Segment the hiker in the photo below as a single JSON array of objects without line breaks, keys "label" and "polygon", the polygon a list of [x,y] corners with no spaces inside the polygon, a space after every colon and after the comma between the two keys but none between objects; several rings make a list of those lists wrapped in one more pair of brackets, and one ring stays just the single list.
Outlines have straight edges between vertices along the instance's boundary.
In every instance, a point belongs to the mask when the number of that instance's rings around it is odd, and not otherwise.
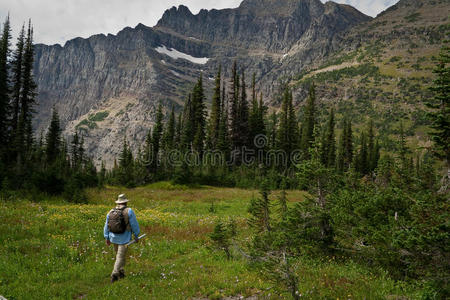
[{"label": "hiker", "polygon": [[107,214],[106,221],[104,228],[104,236],[108,247],[112,242],[116,254],[116,258],[113,271],[111,275],[111,283],[116,281],[125,277],[124,267],[125,263],[127,248],[133,234],[137,243],[140,230],[139,225],[137,221],[136,216],[131,208],[127,207],[128,200],[124,194],[120,194],[115,202],[118,205]]}]

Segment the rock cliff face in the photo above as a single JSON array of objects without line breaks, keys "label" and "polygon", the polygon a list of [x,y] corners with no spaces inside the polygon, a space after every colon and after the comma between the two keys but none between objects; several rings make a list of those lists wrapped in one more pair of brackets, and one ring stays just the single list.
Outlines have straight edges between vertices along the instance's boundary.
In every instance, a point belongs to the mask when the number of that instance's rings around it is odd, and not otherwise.
[{"label": "rock cliff face", "polygon": [[[44,131],[48,125],[52,107],[56,106],[61,116],[65,135],[70,136],[76,129],[83,132],[88,149],[98,164],[103,160],[110,166],[125,136],[135,148],[143,142],[146,133],[153,123],[155,108],[160,101],[166,109],[174,103],[177,109],[182,106],[188,91],[201,72],[205,78],[212,78],[219,64],[229,66],[233,60],[237,60],[247,73],[256,73],[258,82],[268,102],[279,77],[296,75],[313,62],[326,56],[334,47],[335,37],[371,19],[350,6],[329,2],[324,4],[318,0],[244,0],[238,9],[202,10],[194,16],[185,5],[167,10],[154,28],[147,27],[141,24],[134,28],[125,28],[116,35],[96,35],[87,39],[77,38],[67,42],[64,46],[36,45],[35,77],[39,90],[36,124],[38,131]],[[205,79],[208,91],[213,81]]]}]

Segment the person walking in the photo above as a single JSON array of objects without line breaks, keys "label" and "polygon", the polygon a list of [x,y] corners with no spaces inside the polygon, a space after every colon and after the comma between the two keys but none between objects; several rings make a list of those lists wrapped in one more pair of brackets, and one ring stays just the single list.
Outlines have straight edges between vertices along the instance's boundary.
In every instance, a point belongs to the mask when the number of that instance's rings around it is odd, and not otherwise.
[{"label": "person walking", "polygon": [[118,205],[107,214],[104,229],[104,237],[108,246],[113,244],[116,255],[116,258],[113,270],[111,276],[111,283],[116,281],[125,277],[124,267],[126,261],[127,245],[131,240],[133,234],[136,242],[138,242],[140,231],[139,225],[135,214],[132,209],[127,206],[128,200],[124,194],[120,194],[115,202]]}]

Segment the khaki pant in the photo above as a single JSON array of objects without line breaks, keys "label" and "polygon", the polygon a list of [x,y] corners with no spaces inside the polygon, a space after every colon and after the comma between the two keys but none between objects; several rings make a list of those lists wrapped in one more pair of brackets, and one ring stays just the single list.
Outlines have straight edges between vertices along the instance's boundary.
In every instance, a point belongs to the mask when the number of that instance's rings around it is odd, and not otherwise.
[{"label": "khaki pant", "polygon": [[120,272],[124,273],[124,268],[126,260],[127,246],[128,245],[122,245],[114,244],[114,249],[116,253],[116,258],[114,266],[114,269],[111,275],[111,276],[116,275],[114,276],[118,276]]}]

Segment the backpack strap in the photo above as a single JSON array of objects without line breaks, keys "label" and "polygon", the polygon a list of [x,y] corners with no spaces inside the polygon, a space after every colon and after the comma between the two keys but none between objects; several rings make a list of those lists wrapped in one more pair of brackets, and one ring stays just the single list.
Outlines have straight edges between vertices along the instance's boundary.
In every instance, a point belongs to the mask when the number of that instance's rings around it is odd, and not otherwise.
[{"label": "backpack strap", "polygon": [[129,222],[129,208],[127,207],[125,208],[124,208],[122,212],[124,217],[125,222],[127,225],[126,231],[131,231],[131,226]]}]

